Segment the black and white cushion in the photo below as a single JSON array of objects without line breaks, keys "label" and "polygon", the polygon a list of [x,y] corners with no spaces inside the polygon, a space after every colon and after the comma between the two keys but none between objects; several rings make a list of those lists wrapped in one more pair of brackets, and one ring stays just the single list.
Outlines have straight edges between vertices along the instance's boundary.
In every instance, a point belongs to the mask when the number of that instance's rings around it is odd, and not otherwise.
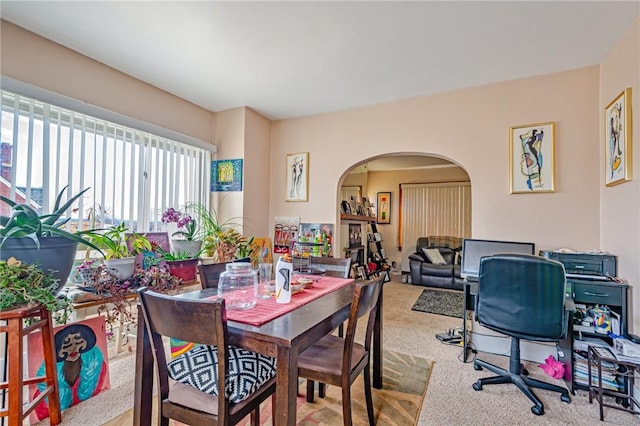
[{"label": "black and white cushion", "polygon": [[[229,373],[225,386],[226,397],[232,402],[237,403],[247,398],[264,384],[276,375],[276,359],[237,347],[229,346]],[[218,396],[218,379],[217,368],[218,358],[217,347],[203,345],[194,348],[176,358],[168,363],[168,372],[170,377],[178,382],[190,385],[208,394]]]}]

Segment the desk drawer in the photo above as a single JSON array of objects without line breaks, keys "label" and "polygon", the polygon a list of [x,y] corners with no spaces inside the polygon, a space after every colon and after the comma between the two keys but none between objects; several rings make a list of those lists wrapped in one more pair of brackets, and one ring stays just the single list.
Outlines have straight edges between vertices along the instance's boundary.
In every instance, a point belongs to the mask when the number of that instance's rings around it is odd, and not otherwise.
[{"label": "desk drawer", "polygon": [[603,304],[615,306],[622,306],[622,294],[623,288],[621,287],[606,286],[595,284],[589,284],[572,282],[575,303],[584,303]]}]

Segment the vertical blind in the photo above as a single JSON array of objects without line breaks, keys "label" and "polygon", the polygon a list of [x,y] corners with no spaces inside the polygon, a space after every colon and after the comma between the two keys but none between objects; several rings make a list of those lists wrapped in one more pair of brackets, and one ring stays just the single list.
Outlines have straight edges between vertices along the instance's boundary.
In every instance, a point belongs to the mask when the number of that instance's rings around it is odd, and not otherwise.
[{"label": "vertical blind", "polygon": [[0,122],[0,193],[14,200],[29,203],[42,213],[48,213],[61,189],[68,185],[64,199],[90,187],[71,213],[72,221],[68,224],[71,228],[93,226],[87,222],[91,212],[95,214],[95,223],[104,226],[124,222],[138,232],[160,230],[162,212],[169,207],[178,208],[188,202],[199,202],[208,208],[210,180],[210,151],[73,111],[3,90],[2,94]]},{"label": "vertical blind", "polygon": [[402,250],[403,270],[409,270],[407,257],[415,251],[415,244],[418,237],[424,237],[432,235],[462,237],[471,237],[471,186],[469,182],[462,183],[410,184],[401,184],[402,199],[401,203],[402,217],[402,228],[400,245]]}]

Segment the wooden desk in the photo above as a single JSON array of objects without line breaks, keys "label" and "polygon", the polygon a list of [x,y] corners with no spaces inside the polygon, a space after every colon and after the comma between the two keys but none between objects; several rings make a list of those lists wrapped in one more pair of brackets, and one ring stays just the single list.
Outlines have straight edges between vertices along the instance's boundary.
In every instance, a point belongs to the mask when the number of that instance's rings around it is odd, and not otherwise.
[{"label": "wooden desk", "polygon": [[[260,326],[254,326],[232,321],[228,322],[229,343],[244,348],[277,358],[277,380],[275,425],[296,425],[297,375],[298,354],[326,335],[330,333],[348,318],[355,284],[351,283]],[[137,339],[137,345],[136,358],[136,368],[134,412],[134,425],[147,425],[151,423],[153,376],[153,362],[149,338],[139,306],[139,323]],[[196,299],[210,297],[216,294],[217,289],[205,289],[178,296],[183,298]],[[381,352],[373,360],[379,359],[378,365],[374,364],[374,376],[381,378]],[[381,340],[381,323],[379,323],[377,338]],[[374,350],[383,348],[381,344],[374,345]]]}]

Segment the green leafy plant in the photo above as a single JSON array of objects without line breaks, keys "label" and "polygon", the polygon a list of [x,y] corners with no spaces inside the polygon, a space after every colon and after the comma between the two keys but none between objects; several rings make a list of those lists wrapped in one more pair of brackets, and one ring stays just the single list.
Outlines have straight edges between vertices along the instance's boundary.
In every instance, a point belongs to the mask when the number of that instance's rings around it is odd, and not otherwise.
[{"label": "green leafy plant", "polygon": [[121,342],[125,346],[128,342],[128,337],[134,329],[137,322],[137,317],[135,313],[135,298],[130,297],[138,288],[148,287],[159,293],[174,293],[179,289],[182,281],[178,278],[170,275],[165,267],[152,266],[148,269],[137,269],[131,278],[124,280],[119,280],[104,264],[97,264],[87,270],[87,281],[91,282],[93,291],[108,298],[108,302],[97,307],[98,314],[103,315],[110,334],[113,335],[116,327],[121,326],[118,330],[124,338]]},{"label": "green leafy plant", "polygon": [[201,255],[201,251],[194,255],[187,251],[165,251],[159,248],[158,251],[160,258],[166,261],[176,261],[185,260],[196,259]]},{"label": "green leafy plant", "polygon": [[87,234],[91,231],[80,231],[73,233],[66,231],[63,227],[70,219],[63,216],[73,203],[85,193],[89,188],[84,190],[72,197],[62,205],[62,198],[68,186],[67,184],[60,192],[56,198],[52,213],[41,215],[29,204],[25,204],[17,203],[5,197],[0,195],[0,200],[11,207],[11,212],[10,216],[0,216],[0,248],[7,239],[14,237],[24,237],[32,239],[35,243],[36,247],[40,248],[40,239],[44,237],[55,236],[60,236],[79,243],[85,244],[94,249],[101,251],[101,249],[93,244]]},{"label": "green leafy plant", "polygon": [[218,261],[232,260],[235,253],[235,248],[230,248],[228,244],[218,247],[227,234],[232,231],[237,232],[232,229],[238,225],[230,221],[221,222],[218,218],[217,212],[213,209],[209,210],[201,203],[190,202],[185,205],[185,211],[199,224],[203,239],[203,247],[202,252],[209,256],[217,255]]},{"label": "green leafy plant", "polygon": [[58,281],[50,274],[45,273],[35,265],[23,263],[11,258],[6,261],[0,261],[0,311],[30,304],[42,304],[51,312],[57,322],[64,323],[70,311],[71,301],[63,295],[56,295],[55,291],[58,286]]},{"label": "green leafy plant", "polygon": [[143,251],[151,251],[152,247],[150,241],[144,236],[136,233],[132,233],[125,223],[123,222],[108,229],[103,233],[94,231],[89,234],[92,241],[97,247],[101,248],[106,260],[123,258],[132,256]]}]

